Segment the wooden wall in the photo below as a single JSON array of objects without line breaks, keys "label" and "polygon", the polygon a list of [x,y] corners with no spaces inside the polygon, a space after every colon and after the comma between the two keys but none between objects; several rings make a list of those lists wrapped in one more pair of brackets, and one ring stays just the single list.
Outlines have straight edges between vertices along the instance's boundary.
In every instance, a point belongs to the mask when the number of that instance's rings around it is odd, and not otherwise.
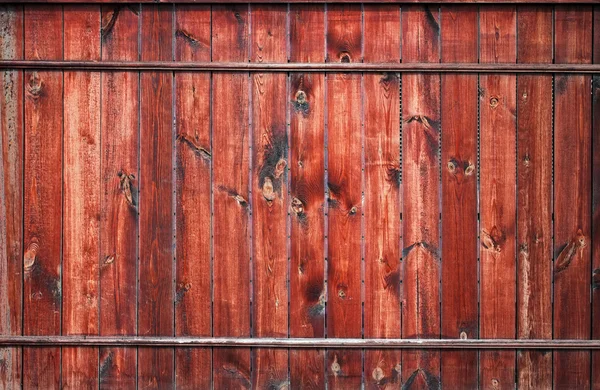
[{"label": "wooden wall", "polygon": [[[87,335],[499,339],[600,339],[600,76],[585,74],[308,72],[66,71],[41,69],[3,69],[0,102],[0,334],[5,335]],[[404,5],[390,4],[156,5],[0,5],[0,60],[239,62],[266,63],[600,63],[600,8],[584,5]],[[0,349],[0,388],[274,388],[463,388],[600,389],[600,352],[511,350],[352,350],[237,348],[9,347]]]}]

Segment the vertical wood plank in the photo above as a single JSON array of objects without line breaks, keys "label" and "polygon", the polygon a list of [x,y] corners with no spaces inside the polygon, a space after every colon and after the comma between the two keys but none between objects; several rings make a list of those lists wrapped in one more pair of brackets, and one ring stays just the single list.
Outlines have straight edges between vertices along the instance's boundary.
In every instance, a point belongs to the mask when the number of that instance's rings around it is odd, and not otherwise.
[{"label": "vertical wood plank", "polygon": [[[249,79],[248,73],[234,73],[214,72],[212,81],[213,97],[212,105],[213,151],[213,218],[214,278],[213,336],[218,337],[222,336],[245,337],[250,336],[250,255],[249,240],[250,236],[249,151]],[[248,5],[243,5],[229,6],[212,6],[212,61],[248,61]],[[213,381],[215,388],[251,388],[250,348],[234,348],[229,349],[214,349],[213,354]]]},{"label": "vertical wood plank", "polygon": [[[0,246],[0,311],[3,315],[0,320],[0,335],[20,335],[22,330],[22,296],[23,292],[22,277],[23,206],[23,72],[16,70],[2,70],[2,92],[0,96]],[[0,60],[23,59],[23,7],[6,5],[0,8],[0,23],[3,27],[0,31]],[[22,348],[11,347],[9,348],[0,348],[0,361],[3,361],[3,368],[0,372],[0,387],[8,389],[20,389],[22,382]]]},{"label": "vertical wood plank", "polygon": [[[138,335],[170,336],[174,335],[173,276],[173,212],[172,208],[173,176],[173,147],[172,119],[173,75],[169,72],[142,72],[140,76],[140,149],[139,260]],[[141,61],[172,61],[173,21],[173,11],[171,5],[148,5],[141,8]],[[156,388],[174,385],[174,352],[172,348],[138,348],[138,386]]]},{"label": "vertical wood plank", "polygon": [[[288,193],[287,178],[288,142],[286,117],[287,75],[283,73],[252,73],[251,78],[252,112],[252,216],[253,312],[253,337],[284,337],[288,336],[287,245],[287,233]],[[257,5],[251,7],[251,19],[250,60],[257,63],[266,62],[287,62],[286,41],[287,5]],[[288,352],[283,349],[270,349],[258,348],[253,351],[253,388],[282,388],[288,386]]]},{"label": "vertical wood plank", "polygon": [[[211,204],[211,182],[210,81],[210,73],[175,73],[176,161],[176,257],[175,336],[212,336]],[[204,5],[176,6],[175,55],[177,61],[210,61],[210,6]],[[210,348],[176,348],[176,387],[184,389],[211,388],[212,354]]]},{"label": "vertical wood plank", "polygon": [[[555,75],[554,153],[554,338],[589,339],[591,335],[590,288],[591,254],[589,241],[591,234],[591,114],[591,77],[586,75],[562,75]],[[591,63],[592,37],[592,7],[572,6],[556,6],[555,11],[555,63]],[[590,384],[590,351],[554,351],[554,388],[588,388]]]},{"label": "vertical wood plank", "polygon": [[[99,330],[101,335],[134,335],[137,330],[137,279],[139,187],[138,173],[139,145],[139,72],[104,72],[101,76],[102,80],[101,127],[101,210],[100,233],[101,256],[100,273],[100,325]],[[102,6],[101,48],[103,60],[138,60],[139,7]],[[137,348],[102,347],[100,351],[99,382],[102,389],[123,389],[135,387],[137,379]]]},{"label": "vertical wood plank", "polygon": [[[549,260],[552,256],[552,119],[553,112],[552,97],[552,75],[518,75],[517,80],[517,197],[518,201],[517,210],[518,275],[517,280],[517,337],[525,339],[550,339],[552,335],[552,306],[551,302],[552,264]],[[517,6],[517,50],[517,61],[521,63],[551,63],[553,54],[552,41],[552,8],[544,6]],[[552,355],[550,351],[539,351],[523,350],[517,352],[517,388],[530,389],[548,389],[552,387]]]},{"label": "vertical wood plank", "polygon": [[[592,219],[592,283],[592,339],[600,340],[600,75],[594,75],[592,79],[592,94],[593,98],[592,103],[593,120],[592,147]],[[593,63],[597,64],[600,63],[600,7],[595,6],[593,10],[593,26],[594,30],[593,43]],[[592,351],[591,385],[592,389],[596,390],[600,389],[600,351]]]},{"label": "vertical wood plank", "polygon": [[[477,243],[478,239],[477,224],[478,205],[477,192],[477,74],[443,74],[441,78],[442,166],[442,320],[442,338],[478,339],[478,316]],[[448,5],[441,8],[441,62],[474,62],[478,61],[477,22],[477,7],[472,5]],[[477,351],[443,351],[441,355],[441,386],[453,388],[477,388],[478,382]],[[455,98],[462,95],[462,99]]]},{"label": "vertical wood plank", "polygon": [[[344,74],[328,74],[326,80],[327,160],[328,177],[327,190],[328,202],[327,297],[328,307],[326,323],[328,337],[362,337],[362,330],[362,223],[363,206],[362,197],[362,110],[362,75],[354,73]],[[362,62],[362,13],[359,5],[329,5],[327,11],[326,62]],[[326,363],[328,386],[333,389],[358,388],[362,383],[362,350],[328,350]]]},{"label": "vertical wood plank", "polygon": [[[403,178],[403,289],[402,338],[440,338],[440,221],[440,78],[439,74],[403,74],[402,80]],[[403,62],[440,62],[440,15],[438,6],[410,6],[402,8]],[[421,388],[440,388],[440,351],[417,351],[407,350],[402,353],[403,383]]]},{"label": "vertical wood plank", "polygon": [[[61,276],[62,188],[63,80],[62,71],[27,71],[25,75],[25,139],[24,188],[28,188],[24,193],[24,246],[23,265],[24,275],[23,330],[25,335],[59,335],[61,331]],[[63,53],[62,39],[63,21],[62,6],[25,6],[24,22],[25,38],[25,60],[62,59]],[[61,358],[59,347],[42,348],[23,348],[23,366],[28,368],[24,370],[23,387],[36,387],[48,389],[61,387],[60,370]]]},{"label": "vertical wood plank", "polygon": [[[516,337],[516,168],[516,74],[481,74],[479,78],[480,132],[480,277],[480,338],[512,339]],[[480,49],[480,63],[516,63],[516,7],[512,5],[481,8],[479,17]],[[515,389],[515,351],[480,351],[479,370],[481,388]]]},{"label": "vertical wood plank", "polygon": [[[401,334],[400,291],[401,276],[400,257],[400,211],[400,83],[399,74],[370,74],[364,74],[364,169],[365,179],[364,198],[365,282],[364,319],[364,337],[399,338]],[[400,62],[400,7],[396,5],[364,5],[364,62]],[[365,350],[364,377],[368,388],[401,388],[401,355],[400,350]]]},{"label": "vertical wood plank", "polygon": [[[99,311],[99,258],[100,168],[101,151],[100,146],[100,72],[64,72],[64,101],[63,202],[63,333],[68,334],[81,334],[98,335]],[[63,8],[65,60],[100,60],[100,7],[95,5],[67,5]],[[62,380],[64,388],[98,388],[98,348],[73,347],[62,349]]]},{"label": "vertical wood plank", "polygon": [[[290,201],[291,205],[290,300],[290,337],[324,337],[325,300],[324,263],[325,254],[324,247],[325,170],[324,151],[325,132],[324,125],[324,83],[325,77],[323,73],[292,73],[290,83],[289,99],[290,109]],[[320,5],[290,5],[290,61],[325,62],[325,26],[324,7]],[[290,351],[290,384],[292,388],[309,389],[320,389],[325,387],[324,349],[297,349]]]}]

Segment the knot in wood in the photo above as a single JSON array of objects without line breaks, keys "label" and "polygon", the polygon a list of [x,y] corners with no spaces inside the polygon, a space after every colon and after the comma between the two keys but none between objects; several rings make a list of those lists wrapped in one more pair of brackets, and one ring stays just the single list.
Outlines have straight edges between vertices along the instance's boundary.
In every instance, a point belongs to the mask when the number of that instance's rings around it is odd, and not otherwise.
[{"label": "knot in wood", "polygon": [[295,214],[299,216],[303,214],[304,212],[304,207],[302,201],[301,201],[297,198],[295,196],[292,200],[291,205],[292,210]]},{"label": "knot in wood", "polygon": [[345,299],[346,298],[346,294],[344,290],[342,289],[341,288],[338,292],[338,297],[342,299]]},{"label": "knot in wood", "polygon": [[373,370],[372,375],[373,379],[377,382],[380,382],[385,376],[383,370],[379,367],[377,367]]},{"label": "knot in wood", "polygon": [[465,331],[461,331],[459,336],[461,340],[467,340],[468,337],[466,332]]},{"label": "knot in wood", "polygon": [[43,88],[43,83],[40,78],[38,72],[33,72],[30,77],[29,81],[27,85],[27,89],[28,93],[35,97],[39,96],[40,95]]},{"label": "knot in wood", "polygon": [[37,253],[39,249],[39,243],[38,239],[34,237],[31,240],[24,255],[24,262],[23,260],[24,271],[26,274],[31,272],[34,266],[36,259]]},{"label": "knot in wood", "polygon": [[284,172],[287,165],[287,161],[285,159],[281,158],[277,163],[274,170],[274,174],[273,175],[275,179],[278,179]]},{"label": "knot in wood", "polygon": [[264,198],[267,202],[272,202],[275,198],[276,197],[273,185],[273,183],[270,177],[265,177],[262,189],[262,193]]},{"label": "knot in wood", "polygon": [[340,62],[343,63],[350,63],[351,61],[351,57],[349,53],[347,52],[341,52],[339,56]]},{"label": "knot in wood", "polygon": [[491,384],[493,388],[497,388],[499,387],[499,383],[498,379],[494,378],[491,380]]},{"label": "knot in wood", "polygon": [[496,108],[497,107],[499,103],[499,99],[497,97],[493,97],[491,98],[490,99],[490,105],[492,108]]},{"label": "knot in wood", "polygon": [[466,176],[469,176],[473,174],[475,170],[475,168],[473,164],[469,163],[469,164],[464,171]]},{"label": "knot in wood", "polygon": [[338,376],[337,375],[341,370],[341,368],[338,362],[337,361],[337,357],[331,365],[331,369],[334,374],[334,375]]},{"label": "knot in wood", "polygon": [[349,210],[349,215],[352,216],[356,214],[357,212],[357,208],[358,207],[354,206]]},{"label": "knot in wood", "polygon": [[304,104],[306,101],[306,97],[307,97],[305,92],[301,90],[300,90],[296,92],[295,98],[296,102],[300,104]]}]

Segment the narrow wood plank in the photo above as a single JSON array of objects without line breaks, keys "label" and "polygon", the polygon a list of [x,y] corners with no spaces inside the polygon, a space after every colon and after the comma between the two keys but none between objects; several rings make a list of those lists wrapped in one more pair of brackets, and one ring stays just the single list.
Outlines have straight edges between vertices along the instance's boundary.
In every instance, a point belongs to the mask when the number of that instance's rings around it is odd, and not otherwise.
[{"label": "narrow wood plank", "polygon": [[[101,249],[100,282],[100,323],[99,330],[101,335],[131,335],[137,332],[137,278],[139,186],[139,72],[106,72],[102,74],[101,133],[102,156],[101,165],[101,202],[100,241]],[[138,60],[139,7],[102,7],[101,48],[103,60]],[[99,380],[101,389],[125,389],[135,387],[137,379],[137,348],[121,348],[107,347],[100,350]]]},{"label": "narrow wood plank", "polygon": [[[549,75],[518,75],[517,80],[517,146],[517,217],[518,271],[517,280],[517,337],[528,339],[550,339],[552,335],[552,264],[548,260],[552,255],[552,124],[553,107],[551,101],[553,76]],[[553,14],[552,8],[543,6],[518,6],[517,11],[517,61],[521,63],[538,62],[552,62],[553,50],[552,23]],[[517,352],[517,388],[530,389],[548,389],[552,387],[552,354],[548,351],[533,351],[523,350]]]},{"label": "narrow wood plank", "polygon": [[[328,308],[326,321],[328,337],[361,337],[362,333],[362,230],[362,215],[363,211],[362,196],[362,76],[358,74],[329,74],[326,79],[327,167],[328,226],[327,237],[327,296]],[[327,7],[326,62],[362,62],[362,21],[361,8],[356,5],[333,5]],[[326,364],[328,387],[334,389],[357,388],[362,385],[362,352],[357,350],[328,350]]]},{"label": "narrow wood plank", "polygon": [[[516,337],[516,174],[516,74],[480,74],[479,80],[480,142],[480,303],[480,338],[512,339]],[[481,63],[516,63],[516,9],[514,5],[481,8],[479,16],[480,43],[479,54]],[[479,370],[480,386],[488,388],[515,389],[515,351],[480,351]]]},{"label": "narrow wood plank", "polygon": [[[23,295],[23,333],[27,335],[56,335],[61,333],[61,263],[62,247],[61,243],[62,221],[62,178],[63,72],[45,72],[31,71],[25,73],[25,120],[24,188],[24,214]],[[38,7],[26,6],[24,12],[25,48],[25,59],[35,60],[44,59],[62,59],[63,52],[62,41],[63,14],[61,6],[48,6]],[[23,348],[23,359],[23,387],[61,388],[60,370],[61,356],[59,347],[42,348]]]},{"label": "narrow wood plank", "polygon": [[[583,75],[563,75],[555,75],[554,153],[554,338],[590,339],[591,333],[590,281],[591,259],[590,243],[591,199],[591,77]],[[570,6],[557,6],[555,10],[555,63],[590,63],[592,44],[592,7]],[[590,384],[590,351],[554,351],[554,388],[588,388]]]},{"label": "narrow wood plank", "polygon": [[[364,222],[365,258],[364,337],[399,338],[401,334],[400,291],[401,278],[400,253],[400,111],[400,79],[398,74],[364,74],[364,151],[365,155]],[[383,6],[364,6],[364,62],[400,62],[400,7],[396,5]],[[364,377],[368,388],[400,389],[401,381],[401,354],[399,350],[365,350]]]},{"label": "narrow wood plank", "polygon": [[[175,73],[176,163],[176,260],[175,336],[211,336],[212,332],[211,201],[211,154],[210,113],[210,73]],[[210,6],[189,6],[178,6],[175,11],[176,25],[175,59],[179,61],[210,61]],[[208,348],[177,348],[175,365],[176,387],[184,389],[210,388],[212,379],[212,351]]]},{"label": "narrow wood plank", "polygon": [[[249,77],[247,73],[222,73],[214,72],[212,83],[213,96],[212,107],[213,149],[213,244],[214,251],[213,280],[213,333],[215,337],[223,336],[250,337],[250,231],[249,134]],[[212,6],[212,61],[248,61],[248,6]],[[213,383],[215,388],[251,388],[250,348],[234,348],[229,349],[214,349],[213,354]]]},{"label": "narrow wood plank", "polygon": [[[403,180],[403,289],[402,338],[440,338],[440,221],[440,106],[440,76],[436,74],[402,74]],[[438,6],[407,6],[402,9],[403,62],[438,62],[440,58],[440,15]],[[406,351],[402,352],[402,375],[404,384],[421,388],[440,388],[440,351]]]},{"label": "narrow wood plank", "polygon": [[[477,225],[478,204],[477,191],[477,75],[445,74],[441,76],[442,168],[442,319],[442,338],[479,338],[478,306],[477,253],[478,238]],[[441,10],[441,62],[474,62],[478,61],[477,22],[477,6],[443,6]],[[453,388],[477,388],[478,382],[477,351],[443,351],[441,355],[441,386]]]},{"label": "narrow wood plank", "polygon": [[[594,75],[592,79],[592,92],[593,96],[592,105],[593,118],[592,149],[592,214],[592,269],[592,338],[597,340],[600,339],[600,75]],[[600,7],[596,6],[593,10],[594,35],[593,38],[593,63],[597,64],[600,63]],[[600,351],[592,351],[591,386],[593,390],[600,390]]]},{"label": "narrow wood plank", "polygon": [[[99,270],[100,260],[99,234],[100,192],[100,162],[101,158],[100,139],[100,72],[64,72],[64,94],[63,209],[63,310],[62,329],[64,334],[81,334],[98,335],[99,313]],[[65,60],[100,60],[100,7],[95,5],[70,5],[63,7]],[[98,388],[98,348],[62,348],[62,380],[64,388]]]},{"label": "narrow wood plank", "polygon": [[[139,258],[138,335],[158,335],[169,336],[174,334],[173,258],[173,212],[172,208],[173,178],[173,144],[172,119],[173,75],[169,72],[143,72],[140,76],[140,149]],[[173,14],[171,6],[149,5],[141,8],[141,61],[165,61],[172,60]],[[138,348],[138,386],[156,388],[174,385],[174,352],[172,348]]]},{"label": "narrow wood plank", "polygon": [[[286,337],[288,333],[288,288],[287,237],[288,189],[287,180],[288,142],[286,116],[287,74],[273,74],[253,73],[251,77],[252,113],[252,216],[253,336],[258,337]],[[250,61],[255,62],[287,62],[286,40],[287,5],[257,6],[251,6],[251,16]],[[288,351],[281,349],[268,349],[258,348],[253,351],[253,388],[282,388],[288,386]]]},{"label": "narrow wood plank", "polygon": [[[290,292],[290,337],[324,337],[325,300],[324,263],[325,254],[324,249],[325,168],[324,155],[324,108],[325,104],[324,85],[325,76],[321,73],[291,74],[289,97],[290,111],[290,201],[291,205]],[[325,27],[324,6],[290,6],[290,61],[325,62]],[[290,384],[292,388],[307,389],[320,389],[325,387],[324,349],[301,349],[290,351]]]},{"label": "narrow wood plank", "polygon": [[[0,320],[0,333],[6,335],[20,335],[22,331],[22,296],[23,292],[22,277],[23,208],[23,71],[4,70],[1,75],[3,92],[0,96],[0,247],[0,310],[3,314]],[[23,7],[6,5],[0,8],[0,24],[5,27],[0,30],[0,59],[22,59],[24,39],[23,28]],[[0,360],[4,362],[4,369],[0,371],[0,387],[8,389],[20,389],[22,381],[22,348],[0,348]]]},{"label": "narrow wood plank", "polygon": [[[104,0],[52,0],[56,3],[149,3],[194,3],[198,0]],[[326,3],[344,3],[397,3],[397,0],[329,0]],[[208,4],[241,4],[254,3],[254,1],[248,0],[205,0],[204,2]],[[594,4],[596,0],[547,0],[543,3],[554,4],[564,3],[587,4]],[[530,3],[530,1],[524,0],[476,0],[476,3],[482,4],[513,3]],[[473,3],[473,0],[440,0],[436,3],[445,4],[452,4]],[[318,3],[325,3],[324,0],[288,0],[287,3],[307,3],[311,4]],[[403,3],[415,3],[419,4],[424,3],[430,3],[430,0],[404,0]],[[21,0],[25,3],[44,3],[49,0]],[[262,3],[278,3],[282,0],[263,0]]]}]

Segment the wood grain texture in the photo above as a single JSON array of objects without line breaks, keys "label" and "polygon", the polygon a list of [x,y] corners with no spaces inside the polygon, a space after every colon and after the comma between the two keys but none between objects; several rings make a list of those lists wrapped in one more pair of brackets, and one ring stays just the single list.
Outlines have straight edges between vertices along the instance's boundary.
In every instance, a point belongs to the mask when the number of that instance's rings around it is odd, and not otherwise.
[{"label": "wood grain texture", "polygon": [[[196,3],[198,0],[102,0],[51,0],[52,3],[146,3]],[[509,4],[530,3],[530,1],[524,0],[439,0],[435,3],[444,4],[460,4],[464,3],[471,4]],[[304,0],[288,0],[284,3],[308,3],[312,4],[327,3],[387,3],[397,3],[397,0]],[[572,3],[579,4],[594,4],[598,0],[547,0],[543,3],[550,4]],[[254,1],[248,0],[205,0],[204,3],[211,4],[239,4],[254,3]],[[430,4],[430,0],[405,0],[402,3]],[[23,3],[48,3],[50,0],[22,0]],[[283,0],[263,0],[262,3],[281,3]]]},{"label": "wood grain texture", "polygon": [[[250,232],[251,228],[250,211],[249,109],[249,76],[245,73],[215,73],[212,80],[213,96],[212,107],[213,129],[213,244],[214,251],[213,290],[213,336],[250,336]],[[249,15],[247,6],[214,6],[212,10],[213,61],[248,61],[248,25]],[[216,388],[251,388],[250,348],[230,349],[217,349],[213,351],[213,383]]]},{"label": "wood grain texture", "polygon": [[[549,98],[552,94],[553,77],[549,75],[518,75],[517,80],[517,197],[518,201],[517,208],[517,338],[550,339],[552,335],[552,264],[549,260],[552,255],[552,127],[553,106]],[[552,62],[552,8],[536,6],[518,6],[517,11],[517,61],[522,62]],[[524,389],[548,389],[552,387],[552,354],[548,351],[535,351],[523,350],[517,352],[517,386]]]},{"label": "wood grain texture", "polygon": [[[325,75],[321,73],[290,74],[290,87],[288,99],[290,107],[290,154],[289,158],[291,223],[290,230],[290,313],[289,333],[291,337],[324,337],[325,301],[325,226],[324,214],[325,204],[325,161],[324,156],[325,124]],[[325,22],[323,6],[290,6],[290,57],[292,61],[325,62]],[[324,349],[298,349],[290,351],[290,384],[292,388],[309,389],[319,389],[325,387]],[[304,45],[308,40],[312,45]]]},{"label": "wood grain texture", "polygon": [[[440,338],[440,190],[440,76],[436,74],[402,74],[402,123],[403,223],[403,289],[402,338]],[[440,18],[439,7],[429,6],[408,6],[402,8],[403,62],[437,62],[440,58],[439,52],[440,34],[439,24]],[[405,384],[419,388],[440,388],[440,351],[406,351],[402,352],[402,377]]]},{"label": "wood grain texture", "polygon": [[[174,138],[172,129],[173,117],[173,74],[165,72],[145,72],[140,75],[140,165],[139,204],[139,258],[138,335],[174,335],[173,261],[174,257],[173,242],[173,146]],[[172,60],[172,48],[173,14],[171,6],[161,6],[149,5],[141,8],[141,60]],[[138,386],[155,388],[169,386],[174,383],[174,367],[173,348],[138,348]]]},{"label": "wood grain texture", "polygon": [[[23,294],[22,275],[23,207],[23,71],[5,70],[1,72],[3,94],[0,95],[0,300],[0,334],[20,335],[22,331],[22,298]],[[24,42],[23,25],[23,8],[19,6],[0,6],[0,23],[3,27],[0,31],[0,59],[22,59]],[[0,372],[0,387],[8,389],[20,389],[22,381],[22,347],[0,348],[0,359],[4,367]]]},{"label": "wood grain texture", "polygon": [[[99,326],[99,304],[100,226],[98,217],[100,213],[100,163],[101,159],[100,128],[100,72],[64,72],[64,89],[63,216],[63,317],[62,329],[65,334],[81,334],[98,335]],[[95,5],[83,6],[63,6],[65,60],[100,60],[100,7]],[[93,388],[98,386],[98,348],[62,348],[62,380],[64,388]]]},{"label": "wood grain texture", "polygon": [[[288,272],[287,228],[288,200],[287,168],[288,156],[288,141],[286,117],[287,74],[255,73],[251,75],[252,114],[252,221],[253,337],[286,337],[288,333],[288,292],[287,288]],[[280,5],[264,6],[256,5],[251,7],[250,61],[255,62],[283,62],[287,61],[286,35],[287,7]],[[256,348],[253,352],[252,362],[253,374],[252,382],[254,388],[280,388],[288,386],[288,350]]]},{"label": "wood grain texture", "polygon": [[[554,123],[554,332],[554,338],[590,339],[591,334],[590,280],[591,260],[590,241],[591,233],[591,114],[591,77],[583,75],[556,75],[554,83],[555,102]],[[555,10],[555,62],[560,63],[580,62],[591,63],[592,21],[591,7],[558,6]],[[590,351],[554,351],[554,388],[586,388],[590,386]]]},{"label": "wood grain texture", "polygon": [[328,6],[326,14],[327,20],[326,45],[326,62],[340,62],[344,63],[357,62],[362,62],[362,14],[360,5],[342,5],[337,4]]},{"label": "wood grain texture", "polygon": [[[593,114],[592,143],[592,228],[592,245],[591,249],[592,255],[592,339],[600,340],[600,75],[594,75],[592,79],[592,110]],[[593,10],[593,26],[594,30],[593,43],[593,63],[600,63],[600,7],[596,6]],[[595,390],[600,390],[600,352],[592,351],[591,384],[591,388]]]},{"label": "wood grain texture", "polygon": [[[211,190],[212,160],[210,117],[211,75],[207,73],[175,73],[176,160],[176,284],[175,307],[175,336],[212,336],[212,260],[211,235],[212,231],[211,208]],[[175,9],[176,26],[175,59],[183,61],[210,60],[210,6],[182,6]],[[176,348],[175,367],[176,387],[184,389],[210,388],[212,379],[212,351],[207,348]]]},{"label": "wood grain texture", "polygon": [[[363,202],[362,151],[363,142],[362,131],[363,110],[362,99],[362,76],[358,74],[328,74],[326,81],[327,165],[328,228],[327,271],[328,310],[326,314],[327,337],[360,337],[363,331],[362,314],[362,258],[363,254],[362,227]],[[326,62],[362,62],[362,21],[361,8],[355,5],[333,5],[327,7]],[[355,350],[328,350],[326,360],[328,386],[334,389],[357,388],[362,384],[362,352]]]},{"label": "wood grain texture", "polygon": [[[478,213],[477,184],[478,159],[477,148],[477,75],[445,75],[441,75],[442,178],[442,316],[441,333],[443,338],[479,338],[477,261],[478,247],[477,217]],[[477,35],[477,6],[443,6],[441,10],[441,62],[476,62],[478,58]],[[474,388],[478,386],[477,352],[469,351],[441,352],[441,374],[442,386],[453,388]],[[463,96],[459,101],[455,96]]]},{"label": "wood grain texture", "polygon": [[[24,188],[29,188],[24,192],[23,317],[23,333],[34,335],[61,334],[62,285],[61,281],[62,183],[62,179],[63,77],[61,72],[30,71],[25,73],[25,117]],[[63,59],[62,36],[63,16],[62,7],[36,7],[26,6],[24,10],[25,59]],[[23,366],[29,368],[23,372],[23,387],[57,388],[61,387],[60,370],[61,355],[59,347],[43,348],[23,348]]]},{"label": "wood grain texture", "polygon": [[[137,283],[139,184],[139,72],[107,72],[102,74],[101,133],[102,154],[101,171],[101,205],[100,238],[101,251],[100,280],[100,321],[99,330],[101,335],[129,335],[137,333]],[[101,47],[102,60],[139,60],[138,36],[139,32],[139,7],[116,7],[102,6]],[[137,348],[104,347],[100,349],[99,383],[101,389],[130,388],[137,384]]]},{"label": "wood grain texture", "polygon": [[[400,291],[401,280],[400,249],[400,210],[400,79],[398,74],[388,73],[384,74],[367,74],[363,75],[364,93],[364,169],[365,182],[364,193],[364,261],[365,265],[364,337],[398,338],[401,334]],[[393,5],[384,7],[364,6],[364,62],[400,61],[400,8]],[[365,385],[369,388],[401,388],[401,354],[399,350],[365,351],[364,372]]]},{"label": "wood grain texture", "polygon": [[[361,272],[362,242],[361,236],[362,192],[361,161],[362,157],[361,75],[345,74],[328,75],[326,83],[327,95],[328,157],[327,161],[328,171],[328,291],[327,336],[332,337],[360,337],[362,332]],[[328,350],[327,355],[327,373],[329,386],[337,389],[360,387],[362,379],[362,366],[361,351],[343,350]]]},{"label": "wood grain texture", "polygon": [[[516,186],[516,75],[479,74],[480,186],[480,304],[480,338],[501,338],[514,339],[516,335]],[[480,9],[479,19],[480,29],[480,62],[493,63],[516,63],[516,7],[509,5]],[[515,351],[480,351],[480,387],[510,389],[515,388]]]}]

